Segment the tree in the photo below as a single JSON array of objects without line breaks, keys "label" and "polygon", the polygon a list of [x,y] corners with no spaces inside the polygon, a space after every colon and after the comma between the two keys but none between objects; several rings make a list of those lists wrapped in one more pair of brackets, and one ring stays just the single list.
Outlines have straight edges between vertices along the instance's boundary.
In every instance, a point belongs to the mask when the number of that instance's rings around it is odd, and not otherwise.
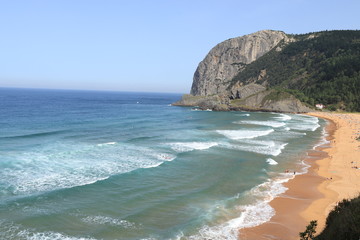
[{"label": "tree", "polygon": [[313,221],[312,220],[308,226],[307,226],[305,231],[304,232],[300,232],[299,234],[300,238],[300,240],[309,240],[314,239],[314,236],[316,232],[317,222],[318,221],[314,220]]}]

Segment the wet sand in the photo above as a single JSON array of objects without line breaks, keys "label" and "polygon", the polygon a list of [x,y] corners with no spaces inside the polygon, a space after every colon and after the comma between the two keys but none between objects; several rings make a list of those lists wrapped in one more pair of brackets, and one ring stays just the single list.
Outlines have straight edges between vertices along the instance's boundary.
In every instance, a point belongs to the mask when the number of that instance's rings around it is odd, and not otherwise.
[{"label": "wet sand", "polygon": [[299,239],[299,232],[304,231],[307,224],[312,220],[318,220],[318,226],[317,230],[319,233],[324,226],[327,215],[339,200],[340,201],[345,198],[351,198],[357,196],[360,192],[360,170],[352,167],[360,167],[360,141],[356,140],[360,132],[360,114],[341,114],[331,113],[315,112],[308,115],[330,120],[326,128],[329,135],[327,138],[330,142],[329,144],[320,146],[314,150],[309,152],[305,162],[311,165],[306,174],[298,175],[285,184],[288,189],[285,193],[274,199],[270,204],[275,209],[276,213],[269,221],[259,226],[240,230],[239,235],[240,239],[254,240],[271,239]]}]

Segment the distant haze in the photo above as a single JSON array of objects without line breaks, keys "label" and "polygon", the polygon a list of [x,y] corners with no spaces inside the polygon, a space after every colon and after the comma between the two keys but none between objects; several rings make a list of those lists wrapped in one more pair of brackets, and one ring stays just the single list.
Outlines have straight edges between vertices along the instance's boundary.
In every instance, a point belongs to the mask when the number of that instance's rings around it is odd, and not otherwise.
[{"label": "distant haze", "polygon": [[359,29],[360,17],[359,13],[360,1],[354,0],[335,1],[285,0],[263,1],[259,0],[251,1],[226,0],[220,1],[168,1],[164,0],[144,1],[121,1],[70,0],[56,1],[15,0],[0,2],[0,27],[1,31],[0,46],[0,87],[15,87],[104,90],[189,93],[192,82],[193,74],[198,64],[215,44],[230,38],[244,35],[265,29],[283,30],[287,33],[306,33],[316,31],[338,29]]}]

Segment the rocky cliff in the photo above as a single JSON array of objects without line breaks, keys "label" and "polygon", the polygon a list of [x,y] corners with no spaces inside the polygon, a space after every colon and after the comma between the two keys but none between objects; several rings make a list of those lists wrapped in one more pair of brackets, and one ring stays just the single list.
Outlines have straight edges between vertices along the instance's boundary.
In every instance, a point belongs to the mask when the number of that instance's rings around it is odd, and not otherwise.
[{"label": "rocky cliff", "polygon": [[260,71],[258,75],[252,78],[245,83],[241,82],[234,83],[233,79],[249,65],[273,49],[277,51],[281,51],[281,47],[295,40],[281,31],[265,30],[248,35],[227,40],[215,46],[199,64],[195,72],[190,95],[184,95],[181,100],[173,104],[179,106],[195,106],[204,109],[210,109],[220,111],[236,110],[292,112],[305,112],[311,110],[302,105],[300,101],[291,96],[287,98],[273,98],[274,92],[267,89],[267,82],[262,80],[262,84],[254,83],[267,77],[266,69]]},{"label": "rocky cliff", "polygon": [[200,63],[195,73],[190,95],[184,97],[177,105],[197,106],[201,108],[217,110],[244,110],[294,112],[304,112],[312,110],[307,106],[313,107],[319,103],[325,105],[327,109],[332,110],[360,111],[360,31],[354,30],[327,31],[296,35],[289,35],[279,31],[264,30],[244,36],[227,40],[215,46]]},{"label": "rocky cliff", "polygon": [[264,30],[248,35],[227,40],[215,46],[200,63],[197,68],[195,73],[191,90],[192,95],[208,96],[216,94],[222,94],[226,92],[232,79],[248,64],[256,60],[279,44],[283,39],[286,43],[292,40],[282,31]]}]

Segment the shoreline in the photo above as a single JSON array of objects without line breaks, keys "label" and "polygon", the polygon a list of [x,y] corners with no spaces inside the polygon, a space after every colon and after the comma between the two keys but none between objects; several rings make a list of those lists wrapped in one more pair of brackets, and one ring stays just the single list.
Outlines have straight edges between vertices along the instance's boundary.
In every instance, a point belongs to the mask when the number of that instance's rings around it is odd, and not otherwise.
[{"label": "shoreline", "polygon": [[[324,197],[311,203],[311,205],[300,215],[309,222],[311,220],[318,219],[318,234],[325,226],[326,218],[328,214],[338,202],[344,199],[350,199],[360,195],[360,141],[355,138],[360,137],[360,114],[354,113],[337,113],[316,112],[308,114],[314,116],[332,121],[336,128],[333,134],[333,139],[330,144],[332,147],[324,150],[328,154],[328,158],[321,159],[315,163],[319,166],[318,169],[317,174],[326,179],[333,178],[318,185],[318,189],[324,196]],[[353,169],[356,165],[359,169]]]},{"label": "shoreline", "polygon": [[321,232],[325,224],[326,218],[329,213],[337,202],[345,198],[352,198],[358,195],[360,191],[360,169],[351,169],[351,165],[358,165],[360,168],[360,141],[357,141],[354,136],[360,132],[360,114],[344,114],[316,112],[306,114],[328,120],[328,124],[325,127],[327,134],[326,139],[329,143],[324,143],[320,145],[316,145],[315,149],[307,151],[307,157],[303,160],[310,166],[305,174],[297,175],[283,185],[289,189],[287,191],[274,199],[270,203],[276,213],[269,221],[258,226],[239,230],[239,239],[253,240],[272,239],[299,239],[298,234],[304,230],[311,220],[318,220],[317,234]]}]

